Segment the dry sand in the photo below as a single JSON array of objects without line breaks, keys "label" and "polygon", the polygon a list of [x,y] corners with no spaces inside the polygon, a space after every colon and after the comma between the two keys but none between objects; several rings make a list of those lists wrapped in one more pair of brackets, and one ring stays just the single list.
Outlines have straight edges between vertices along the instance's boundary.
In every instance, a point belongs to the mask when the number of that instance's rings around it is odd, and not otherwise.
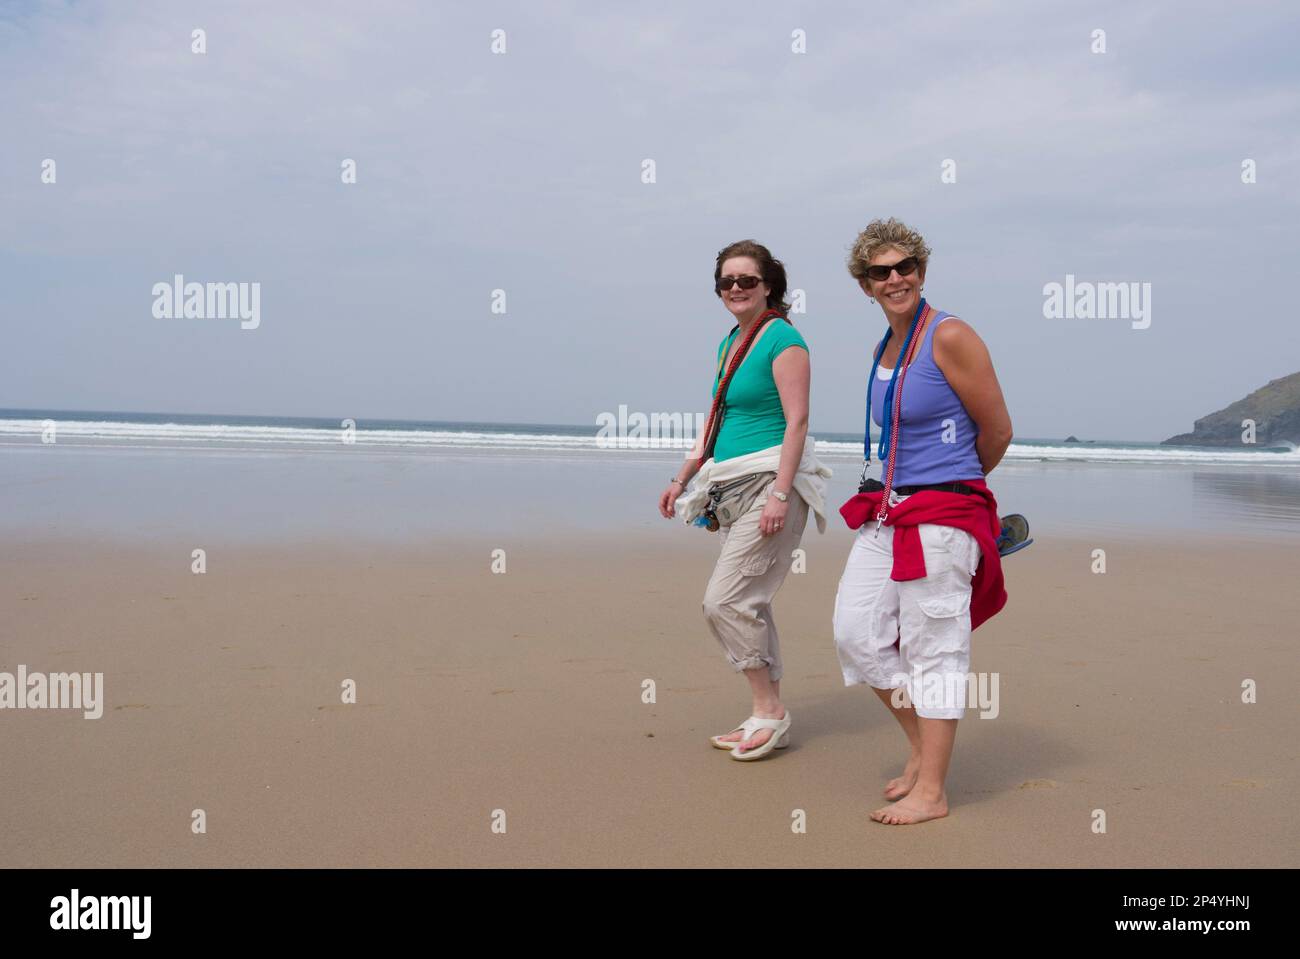
[{"label": "dry sand", "polygon": [[[842,528],[820,537],[809,529],[807,573],[791,576],[775,602],[786,662],[785,698],[794,720],[791,748],[759,763],[736,763],[706,742],[749,714],[744,680],[731,672],[704,627],[699,604],[717,543],[700,530],[665,536],[442,543],[424,550],[345,544],[209,548],[206,574],[191,574],[189,548],[118,543],[10,542],[0,563],[0,670],[104,672],[107,707],[98,721],[70,711],[0,710],[0,865],[7,866],[1293,866],[1297,865],[1296,561],[1293,549],[1244,541],[1041,541],[1007,561],[1009,607],[974,634],[972,669],[1000,674],[1000,716],[962,720],[948,784],[951,816],[925,825],[888,828],[867,818],[905,757],[903,735],[868,689],[843,687],[830,633],[831,602],[850,538]],[[1092,549],[1107,549],[1107,574],[1090,572]],[[506,548],[506,574],[491,573],[491,548]],[[1259,683],[1258,704],[1240,702],[1244,679]],[[343,680],[356,680],[357,704],[341,703]],[[191,832],[192,810],[205,810],[207,833]],[[655,681],[657,703],[642,703],[642,680]],[[493,810],[505,810],[506,833],[492,832]],[[1092,832],[1095,809],[1106,811],[1106,834]],[[807,833],[791,831],[793,811],[804,810]]]}]

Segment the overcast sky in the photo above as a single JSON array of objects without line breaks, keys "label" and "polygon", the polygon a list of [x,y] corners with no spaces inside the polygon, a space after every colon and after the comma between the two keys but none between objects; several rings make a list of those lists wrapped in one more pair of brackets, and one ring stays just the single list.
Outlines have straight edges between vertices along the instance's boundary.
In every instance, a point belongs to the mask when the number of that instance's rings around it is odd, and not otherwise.
[{"label": "overcast sky", "polygon": [[[770,246],[807,297],[807,313],[793,317],[811,347],[813,432],[861,429],[869,350],[886,323],[846,273],[843,259],[856,234],[872,217],[896,215],[922,231],[933,250],[925,295],[973,325],[989,346],[1019,436],[1156,440],[1191,428],[1192,420],[1300,367],[1300,322],[1293,296],[1300,173],[1300,18],[1293,3],[645,3],[166,3],[4,3],[0,16],[0,406],[485,421],[592,423],[601,411],[705,411],[715,350],[731,319],[711,291],[713,256],[726,243],[751,236]],[[237,320],[155,318],[152,287],[180,272],[188,281],[260,283],[260,326],[242,330]],[[1070,275],[1081,281],[1151,283],[1150,328],[1138,331],[1127,318],[1046,319],[1043,286]],[[192,30],[206,30],[206,54],[192,53]],[[341,163],[356,160],[357,183],[342,183]],[[491,312],[494,289],[506,291],[506,313]],[[654,159],[656,183],[642,183],[643,160]],[[1245,159],[1255,161],[1257,183],[1241,182]],[[955,161],[956,182],[941,182],[944,160]],[[55,183],[42,183],[44,160],[55,160]],[[495,29],[504,30],[506,53],[492,53]]]}]

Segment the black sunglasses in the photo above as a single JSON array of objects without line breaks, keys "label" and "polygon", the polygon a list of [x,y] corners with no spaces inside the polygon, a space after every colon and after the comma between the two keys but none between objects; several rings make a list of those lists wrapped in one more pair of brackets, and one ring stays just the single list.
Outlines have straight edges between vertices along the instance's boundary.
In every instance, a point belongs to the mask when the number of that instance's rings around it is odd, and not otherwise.
[{"label": "black sunglasses", "polygon": [[761,277],[750,275],[742,275],[738,277],[724,276],[718,279],[715,284],[715,290],[718,292],[727,291],[731,289],[733,285],[738,285],[741,290],[749,290],[754,288],[763,281]]},{"label": "black sunglasses", "polygon": [[867,267],[865,272],[867,278],[876,281],[883,281],[888,279],[892,271],[897,271],[900,277],[910,275],[916,271],[919,265],[917,257],[908,257],[896,263],[888,265],[872,265]]}]

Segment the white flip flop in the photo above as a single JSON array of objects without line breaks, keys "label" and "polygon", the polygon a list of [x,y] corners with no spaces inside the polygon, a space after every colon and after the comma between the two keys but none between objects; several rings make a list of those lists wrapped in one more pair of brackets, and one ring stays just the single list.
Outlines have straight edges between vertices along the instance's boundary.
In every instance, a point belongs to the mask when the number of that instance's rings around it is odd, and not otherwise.
[{"label": "white flip flop", "polygon": [[758,718],[750,715],[743,723],[727,733],[710,737],[710,742],[715,748],[727,750],[733,750],[739,741],[724,741],[721,736],[726,736],[738,731],[745,732],[748,739],[752,734],[751,728],[748,724],[752,721]]},{"label": "white flip flop", "polygon": [[766,742],[755,748],[742,753],[732,749],[729,757],[738,761],[749,761],[763,758],[775,749],[788,747],[788,735],[791,724],[791,714],[787,708],[783,719],[761,719],[753,716],[743,724],[749,735],[745,738],[750,738],[758,729],[769,728],[774,731]]},{"label": "white flip flop", "polygon": [[[750,739],[756,730],[769,722],[781,722],[776,720],[765,721],[751,715],[745,722],[727,733],[710,737],[710,742],[715,748],[732,751],[738,743]],[[733,741],[723,741],[722,737],[738,731],[745,732],[743,740]],[[789,745],[787,737],[782,741],[773,748],[785,748]]]}]

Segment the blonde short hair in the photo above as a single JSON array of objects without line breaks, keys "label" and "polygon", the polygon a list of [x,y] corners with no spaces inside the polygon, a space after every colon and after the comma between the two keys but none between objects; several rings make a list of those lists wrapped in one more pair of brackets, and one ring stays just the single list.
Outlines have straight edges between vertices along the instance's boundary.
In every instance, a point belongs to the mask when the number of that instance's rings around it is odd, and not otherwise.
[{"label": "blonde short hair", "polygon": [[921,270],[925,270],[931,252],[920,233],[893,217],[886,220],[878,219],[872,221],[858,236],[849,255],[847,263],[849,272],[860,281],[866,280],[866,270],[874,256],[888,248],[896,248],[906,256],[918,258]]}]

